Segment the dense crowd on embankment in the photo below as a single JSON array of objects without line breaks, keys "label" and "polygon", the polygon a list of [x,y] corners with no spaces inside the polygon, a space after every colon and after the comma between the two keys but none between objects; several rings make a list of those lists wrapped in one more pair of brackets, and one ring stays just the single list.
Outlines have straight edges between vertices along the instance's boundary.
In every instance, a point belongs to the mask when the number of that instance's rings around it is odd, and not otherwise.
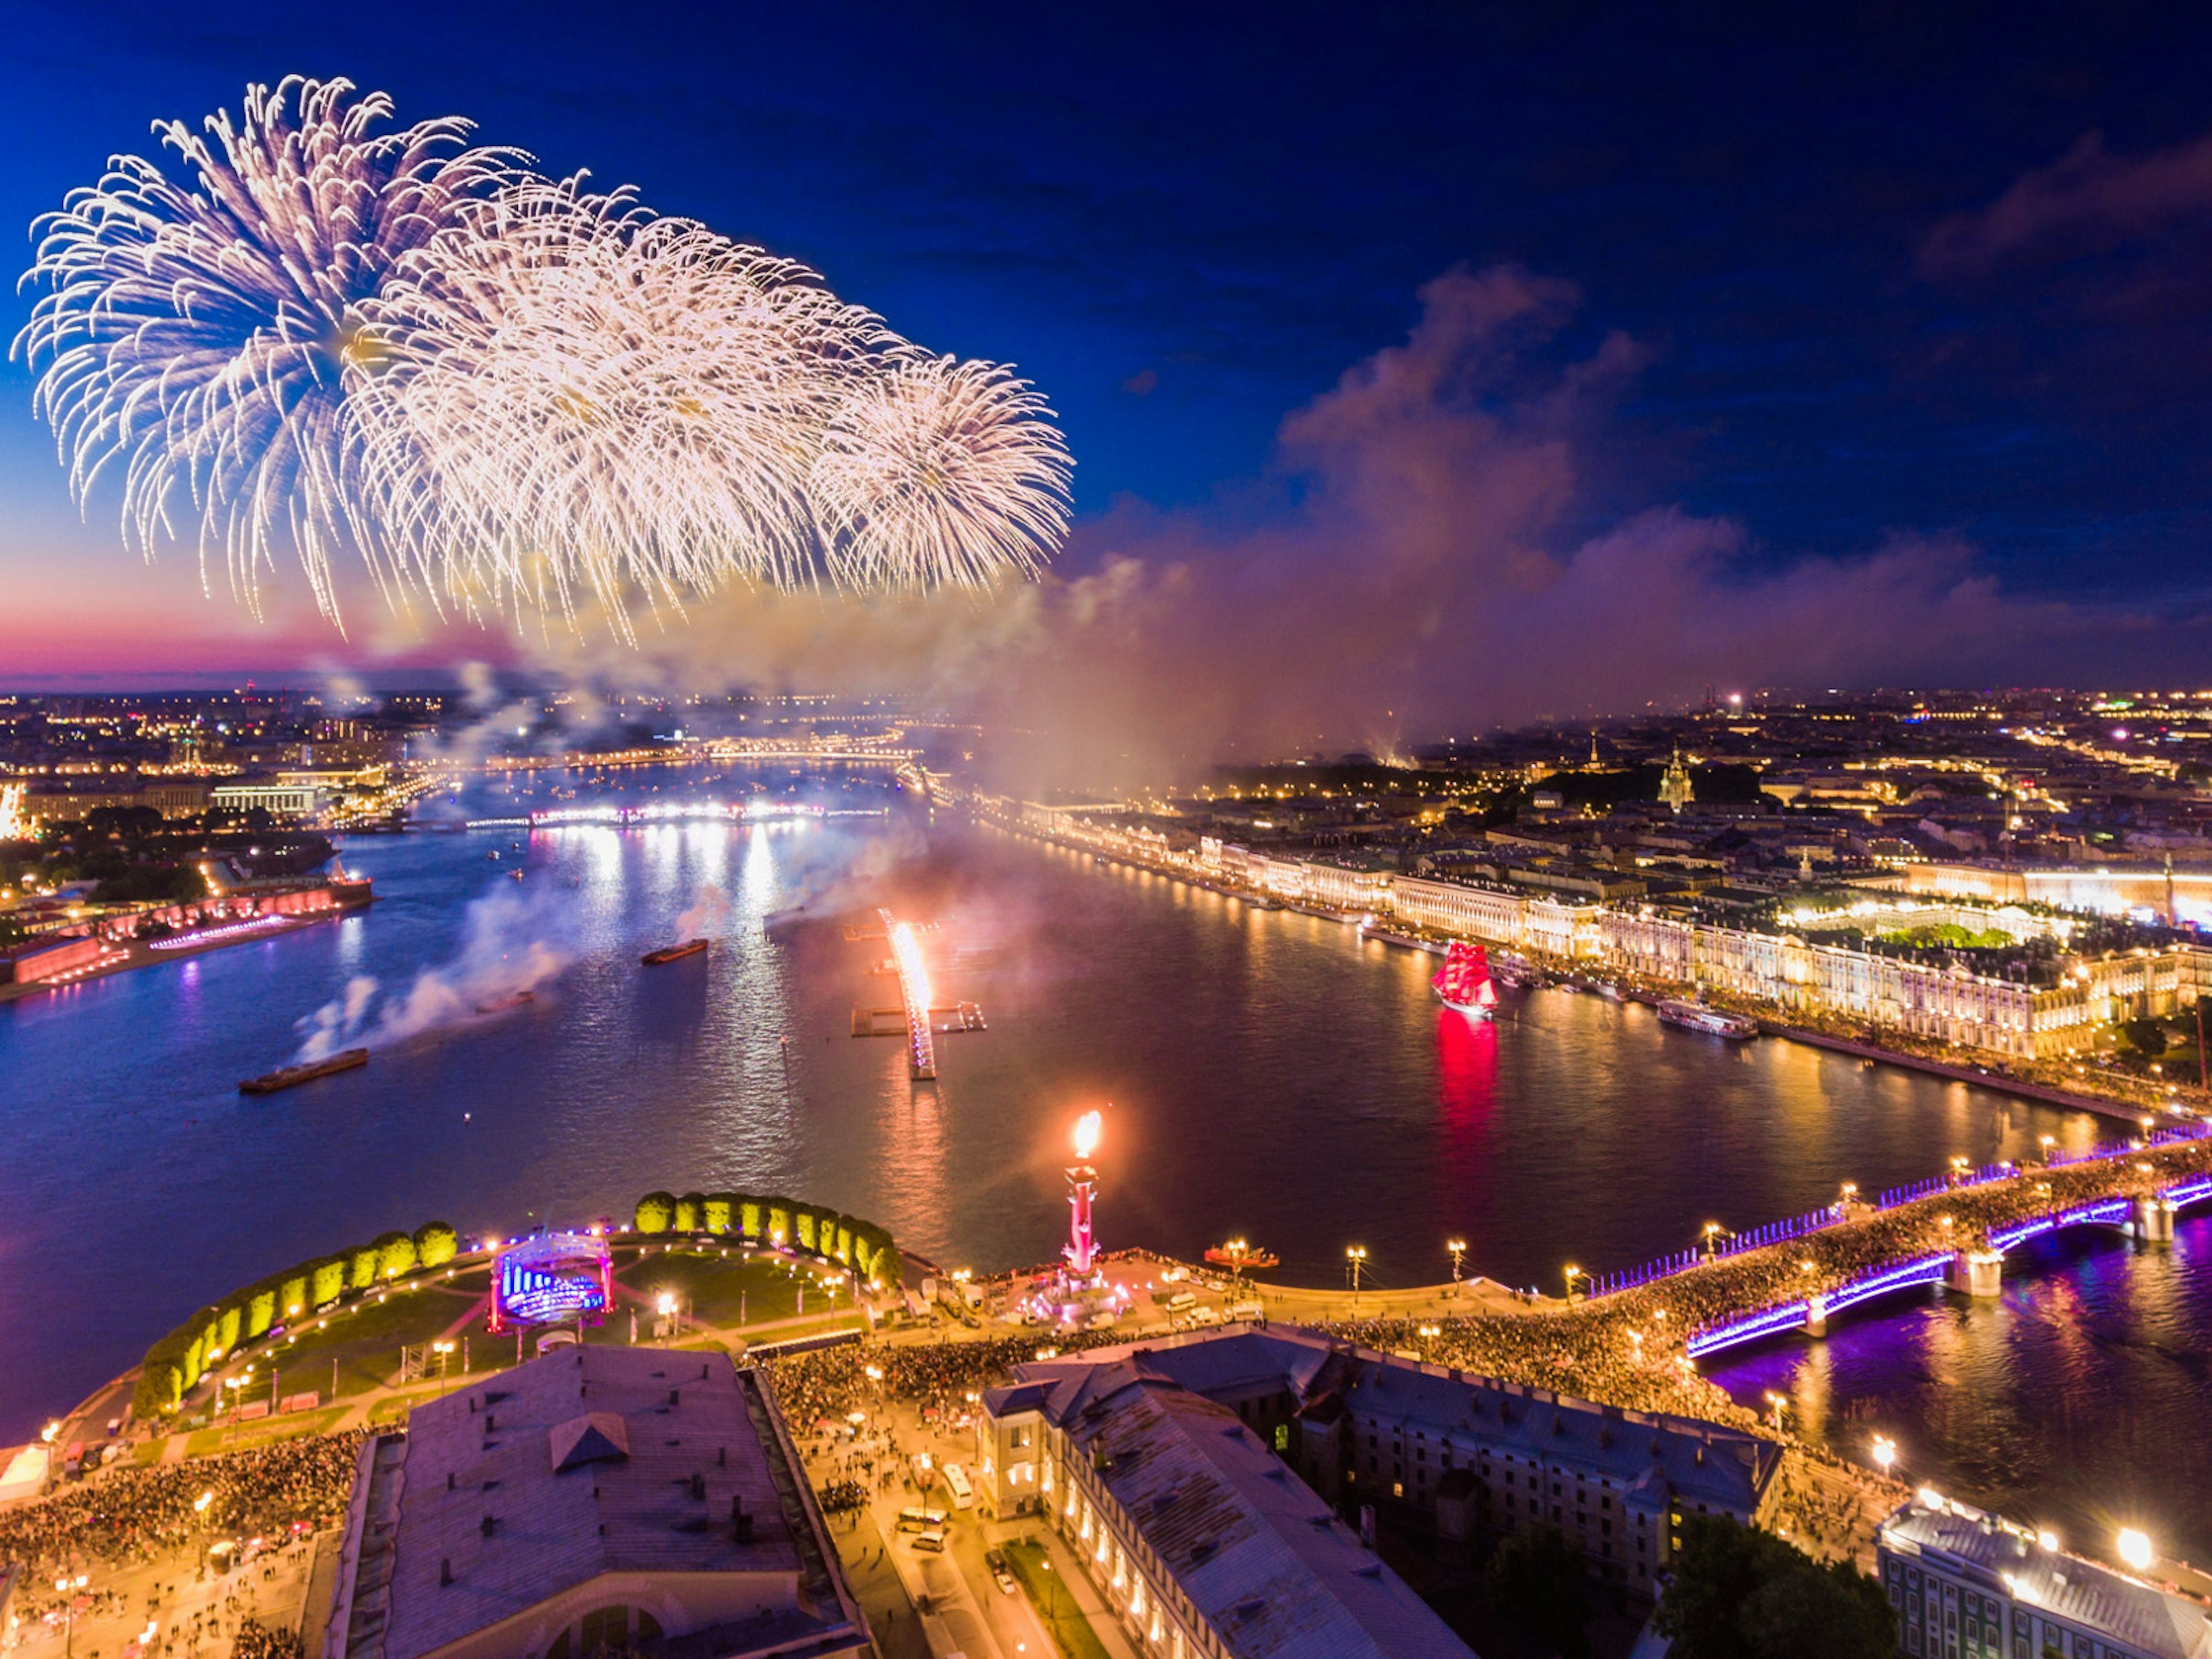
[{"label": "dense crowd on embankment", "polygon": [[1841,1287],[1866,1272],[1947,1251],[1986,1249],[1991,1230],[2108,1198],[2147,1196],[2190,1176],[2212,1173],[2212,1142],[2202,1139],[2053,1170],[2032,1167],[2009,1179],[1946,1191],[1886,1211],[1869,1212],[1808,1235],[1696,1267],[1635,1288],[1566,1308],[1500,1316],[1376,1319],[1334,1323],[1327,1328],[1377,1349],[1413,1352],[1441,1364],[1628,1407],[1748,1423],[1751,1417],[1697,1376],[1684,1357],[1685,1342],[1698,1329]]},{"label": "dense crowd on embankment", "polygon": [[183,1462],[122,1468],[65,1488],[44,1500],[0,1510],[0,1561],[40,1570],[65,1563],[114,1565],[154,1559],[196,1539],[284,1538],[296,1522],[311,1530],[334,1524],[343,1516],[351,1488],[362,1433],[306,1437]]}]

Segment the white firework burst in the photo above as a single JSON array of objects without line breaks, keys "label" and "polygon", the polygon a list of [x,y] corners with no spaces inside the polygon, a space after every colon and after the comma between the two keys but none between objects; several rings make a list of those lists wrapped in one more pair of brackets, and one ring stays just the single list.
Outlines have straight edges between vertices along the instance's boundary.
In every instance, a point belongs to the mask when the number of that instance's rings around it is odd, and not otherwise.
[{"label": "white firework burst", "polygon": [[572,612],[579,587],[589,592],[623,629],[630,599],[676,606],[732,580],[790,587],[812,580],[817,544],[805,483],[828,418],[853,378],[868,374],[890,337],[873,314],[836,300],[806,268],[726,239],[689,220],[650,216],[623,192],[592,196],[575,180],[519,183],[464,210],[458,224],[409,258],[368,314],[379,353],[353,380],[380,437],[422,462],[377,469],[410,495],[383,504],[383,514],[424,558],[440,557],[456,598]]},{"label": "white firework burst", "polygon": [[118,155],[98,186],[73,192],[61,210],[39,222],[36,262],[25,280],[46,289],[13,345],[40,372],[33,407],[52,423],[80,505],[107,470],[122,469],[124,538],[147,557],[176,531],[179,499],[191,504],[204,576],[212,548],[222,548],[233,590],[258,613],[258,578],[289,541],[325,616],[339,622],[332,560],[350,545],[387,592],[404,580],[358,504],[359,433],[345,406],[345,366],[361,350],[361,310],[401,257],[453,222],[458,205],[514,172],[517,153],[467,147],[468,122],[442,118],[378,134],[393,106],[381,93],[356,98],[350,82],[296,77],[247,89],[241,122],[219,112],[198,134],[179,121],[154,127],[190,179],[179,180],[153,160]]},{"label": "white firework burst", "polygon": [[891,353],[879,372],[860,378],[828,424],[810,478],[816,512],[826,532],[830,574],[842,586],[864,590],[919,591],[943,586],[987,587],[1008,573],[1034,575],[1066,533],[1071,459],[1045,401],[1030,385],[999,364],[929,356],[909,348]]},{"label": "white firework burst", "polygon": [[156,125],[171,166],[127,155],[37,226],[37,259],[24,281],[44,289],[14,345],[39,373],[33,407],[52,423],[78,501],[119,471],[125,541],[148,556],[182,528],[195,532],[204,575],[219,546],[234,592],[258,612],[258,581],[289,546],[326,616],[341,620],[333,566],[350,550],[395,606],[420,592],[441,611],[574,613],[588,595],[627,636],[634,604],[674,607],[728,583],[905,592],[1033,574],[1066,533],[1069,458],[1042,398],[1002,367],[923,354],[797,264],[613,194],[538,177],[518,151],[470,147],[470,124],[447,118],[383,132],[392,102],[343,82],[295,78],[248,89],[242,119]]}]

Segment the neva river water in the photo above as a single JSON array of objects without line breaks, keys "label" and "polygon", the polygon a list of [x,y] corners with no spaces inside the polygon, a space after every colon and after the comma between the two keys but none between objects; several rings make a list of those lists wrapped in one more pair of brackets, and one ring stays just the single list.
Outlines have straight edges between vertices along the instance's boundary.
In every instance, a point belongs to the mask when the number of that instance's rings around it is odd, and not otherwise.
[{"label": "neva river water", "polygon": [[[803,785],[829,806],[891,811],[815,822],[511,830],[359,839],[344,849],[380,896],[369,914],[0,1008],[0,1116],[11,1156],[0,1221],[0,1445],[24,1438],[201,1303],[289,1262],[438,1216],[470,1232],[622,1214],[647,1188],[782,1190],[872,1218],[943,1266],[1009,1267],[1050,1258],[1065,1221],[1059,1170],[1075,1115],[1107,1102],[1099,1233],[1186,1255],[1238,1233],[1280,1254],[1287,1279],[1330,1283],[1350,1243],[1367,1246],[1371,1283],[1411,1285],[1447,1276],[1446,1237],[1467,1239],[1470,1272],[1555,1291],[1565,1261],[1602,1271],[1688,1245],[1707,1219],[1740,1227],[1939,1171],[1949,1158],[2029,1157],[2043,1133],[2081,1146],[2113,1133],[2093,1119],[1771,1040],[1740,1048],[1660,1027],[1649,1012],[1560,992],[1510,994],[1493,1028],[1440,1011],[1426,986],[1435,962],[1305,915],[1256,911],[1184,885],[924,815],[901,796]],[[2212,1461],[2198,1424],[2212,1343],[2212,1221],[2192,1220],[2169,1249],[2100,1240],[2049,1246],[1993,1305],[1911,1302],[1734,1360],[1713,1374],[1743,1399],[1789,1391],[1804,1426],[1857,1455],[1876,1427],[1899,1438],[1911,1474],[2102,1545],[2117,1518],[2146,1525],[2176,1553],[2212,1561]],[[764,915],[804,900],[812,908],[882,904],[939,926],[925,943],[939,999],[980,1002],[991,1029],[941,1039],[937,1085],[910,1084],[900,1041],[851,1037],[851,1008],[896,1002],[872,948],[825,921],[766,937]],[[240,1097],[236,1081],[290,1060],[318,1012],[343,1020],[348,986],[375,1055],[369,1068],[263,1100]],[[696,922],[717,941],[708,957],[644,970],[636,957]],[[631,797],[736,793],[747,780],[629,776]],[[536,1000],[486,1018],[473,1009],[525,978]]]}]

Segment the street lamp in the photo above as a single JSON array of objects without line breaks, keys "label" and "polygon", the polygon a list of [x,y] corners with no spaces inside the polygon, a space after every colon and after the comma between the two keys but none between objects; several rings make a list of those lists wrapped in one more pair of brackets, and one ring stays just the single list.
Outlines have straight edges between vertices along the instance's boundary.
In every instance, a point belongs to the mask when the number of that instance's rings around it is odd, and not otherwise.
[{"label": "street lamp", "polygon": [[73,1641],[74,1605],[76,1593],[82,1591],[88,1583],[88,1575],[79,1574],[75,1578],[58,1577],[55,1582],[56,1591],[64,1597],[65,1623],[65,1659],[70,1652]]},{"label": "street lamp", "polygon": [[1357,1308],[1361,1273],[1368,1254],[1364,1246],[1347,1246],[1345,1252],[1352,1280],[1352,1286],[1355,1311]]},{"label": "street lamp", "polygon": [[1767,1390],[1764,1396],[1772,1411],[1775,1425],[1778,1431],[1782,1429],[1784,1412],[1789,1403],[1785,1396],[1774,1391]]},{"label": "street lamp", "polygon": [[1717,1221],[1707,1221],[1703,1229],[1705,1253],[1710,1258],[1717,1253],[1717,1238],[1723,1230]]},{"label": "street lamp", "polygon": [[2135,1572],[2147,1571],[2154,1565],[2156,1556],[2150,1540],[2143,1531],[2133,1528],[2124,1528],[2119,1530],[2116,1541],[2117,1551],[2123,1563]]},{"label": "street lamp", "polygon": [[1889,1476],[1898,1459],[1898,1450],[1894,1441],[1887,1436],[1877,1435],[1872,1439],[1871,1452],[1874,1462],[1885,1477]]},{"label": "street lamp", "polygon": [[2042,1152],[2044,1161],[2046,1166],[2051,1163],[2056,1144],[2056,1137],[2050,1133],[2043,1133],[2039,1138],[2039,1143]]},{"label": "street lamp", "polygon": [[1466,1242],[1461,1238],[1455,1237],[1447,1241],[1445,1247],[1452,1260],[1452,1282],[1455,1288],[1462,1283],[1463,1260],[1468,1247]]},{"label": "street lamp", "polygon": [[455,1345],[452,1340],[437,1340],[433,1343],[434,1351],[440,1357],[441,1367],[440,1382],[441,1385],[440,1396],[443,1398],[446,1389],[449,1357],[454,1350]]},{"label": "street lamp", "polygon": [[1564,1269],[1567,1299],[1571,1304],[1574,1299],[1576,1281],[1582,1274],[1582,1271],[1577,1264],[1568,1263]]}]

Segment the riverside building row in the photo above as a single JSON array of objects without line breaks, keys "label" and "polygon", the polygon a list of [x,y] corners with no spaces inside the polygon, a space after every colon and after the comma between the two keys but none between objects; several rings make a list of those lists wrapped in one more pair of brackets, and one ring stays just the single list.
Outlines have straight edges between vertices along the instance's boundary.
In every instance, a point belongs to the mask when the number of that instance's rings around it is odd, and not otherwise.
[{"label": "riverside building row", "polygon": [[1016,814],[1024,827],[1102,853],[1248,887],[1287,904],[1311,906],[1445,934],[1466,936],[1570,963],[1753,1000],[1784,1012],[1854,1019],[1941,1042],[2014,1058],[2058,1058],[2089,1046],[2100,1028],[2127,1019],[2169,1016],[2192,1005],[2212,983],[2212,952],[2190,945],[2070,960],[2056,984],[1997,977],[1826,941],[1702,920],[1646,906],[1589,902],[1391,871],[1376,860],[1272,855],[1205,837],[1192,854],[1177,851],[1157,830],[1089,823],[1068,812],[1023,811]]},{"label": "riverside building row", "polygon": [[[1771,1443],[1712,1425],[1606,1407],[1332,1342],[1316,1333],[1279,1326],[1193,1334],[1017,1366],[1014,1383],[986,1392],[976,1430],[981,1500],[1000,1516],[1040,1510],[1079,1556],[1139,1653],[1170,1659],[1462,1653],[1467,1650],[1373,1553],[1376,1516],[1433,1533],[1443,1548],[1526,1527],[1556,1526],[1604,1579],[1648,1597],[1672,1553],[1684,1514],[1727,1515],[1745,1524],[1765,1518],[1780,1453]],[[1335,1518],[1338,1504],[1359,1506],[1359,1532]]]}]

